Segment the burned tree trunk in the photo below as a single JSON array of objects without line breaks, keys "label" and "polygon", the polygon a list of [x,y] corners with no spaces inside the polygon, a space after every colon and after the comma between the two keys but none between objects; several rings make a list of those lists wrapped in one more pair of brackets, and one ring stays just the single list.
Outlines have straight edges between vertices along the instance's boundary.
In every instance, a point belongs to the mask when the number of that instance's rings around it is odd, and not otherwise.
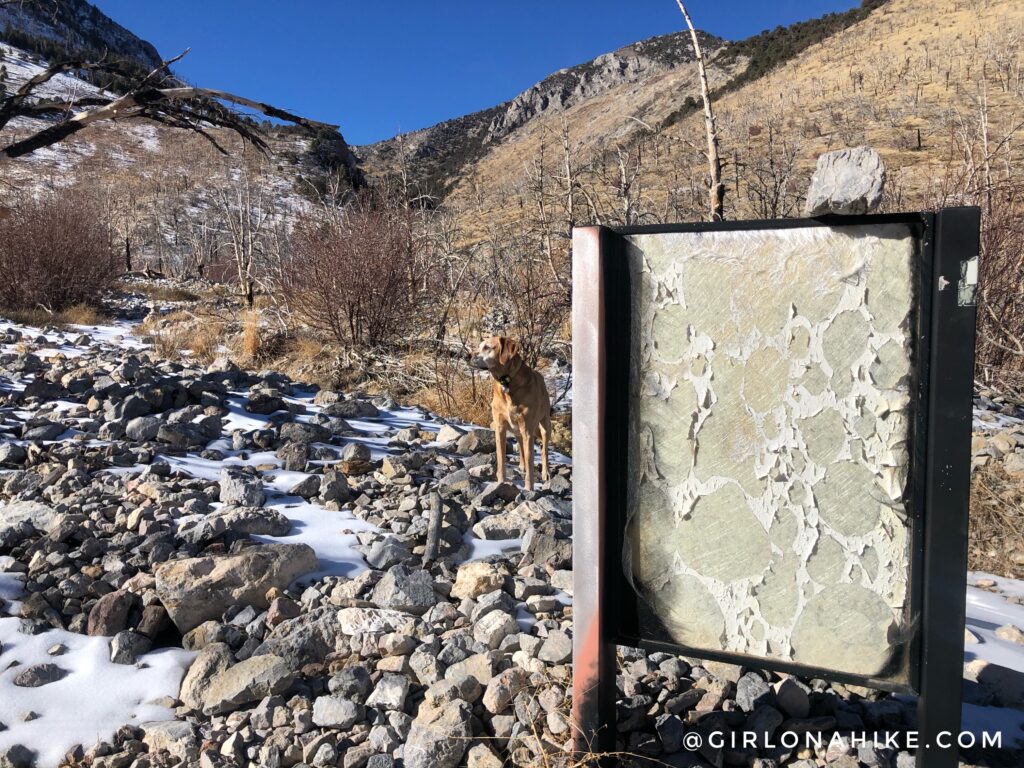
[{"label": "burned tree trunk", "polygon": [[725,186],[722,180],[722,165],[720,157],[718,133],[711,101],[704,57],[695,28],[682,0],[676,0],[678,6],[683,15],[689,29],[697,63],[702,96],[707,138],[707,155],[709,166],[709,204],[711,221],[720,221],[724,219],[724,208]]}]

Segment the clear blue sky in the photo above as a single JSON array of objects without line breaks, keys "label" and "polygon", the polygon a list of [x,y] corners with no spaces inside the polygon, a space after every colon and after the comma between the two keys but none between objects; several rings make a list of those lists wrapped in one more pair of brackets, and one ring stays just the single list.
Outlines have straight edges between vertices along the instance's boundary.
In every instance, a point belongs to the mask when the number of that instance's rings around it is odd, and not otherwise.
[{"label": "clear blue sky", "polygon": [[[641,39],[682,29],[683,21],[674,0],[419,0],[173,0],[92,0],[105,14],[153,44],[167,58],[190,46],[193,50],[175,71],[193,83],[229,90],[339,126],[350,144],[368,143],[501,103],[559,68],[576,64]],[[765,29],[857,6],[859,0],[689,0],[687,5],[697,27],[729,39],[740,39]]]}]

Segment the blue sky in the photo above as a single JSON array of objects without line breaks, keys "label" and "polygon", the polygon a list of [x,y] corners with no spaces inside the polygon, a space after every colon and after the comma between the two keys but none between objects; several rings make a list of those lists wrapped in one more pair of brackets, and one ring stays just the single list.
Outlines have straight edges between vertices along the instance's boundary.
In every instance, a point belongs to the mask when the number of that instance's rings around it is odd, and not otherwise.
[{"label": "blue sky", "polygon": [[[522,0],[510,2],[457,0],[215,0],[92,0],[104,13],[154,45],[168,58],[189,46],[194,50],[177,67],[178,73],[194,83],[225,89],[338,125],[350,144],[368,143],[500,103],[558,69],[576,64],[640,39],[681,29],[684,24],[674,0]],[[697,27],[730,39],[739,39],[769,28],[856,6],[859,0],[689,0],[687,7]]]}]

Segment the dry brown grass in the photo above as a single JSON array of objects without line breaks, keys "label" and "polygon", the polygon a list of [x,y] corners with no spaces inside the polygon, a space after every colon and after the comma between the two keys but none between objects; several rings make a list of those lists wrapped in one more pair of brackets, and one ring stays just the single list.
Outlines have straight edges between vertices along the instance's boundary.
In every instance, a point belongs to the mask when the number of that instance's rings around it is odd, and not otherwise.
[{"label": "dry brown grass", "polygon": [[4,309],[0,314],[4,319],[17,324],[34,327],[42,327],[51,326],[61,328],[71,325],[95,325],[103,322],[107,319],[97,308],[84,304],[77,304],[57,312],[49,312],[41,308],[31,309]]},{"label": "dry brown grass", "polygon": [[255,362],[261,358],[262,348],[262,339],[260,325],[260,311],[249,311],[244,315],[241,345],[241,352],[243,359],[247,362]]},{"label": "dry brown grass", "polygon": [[410,401],[446,418],[459,420],[483,426],[491,426],[491,413],[490,409],[491,391],[490,382],[485,379],[463,375],[443,378],[441,386],[431,386],[425,387],[412,394]]},{"label": "dry brown grass", "polygon": [[85,325],[96,325],[104,321],[104,316],[96,307],[85,304],[78,304],[64,310],[61,314],[64,322],[72,324]]},{"label": "dry brown grass", "polygon": [[991,459],[987,465],[977,468],[972,475],[970,507],[969,569],[980,570],[1011,578],[1024,578],[1024,480],[1011,476],[998,459]]},{"label": "dry brown grass", "polygon": [[223,342],[225,334],[225,323],[204,318],[201,320],[186,312],[179,311],[159,316],[149,315],[139,328],[153,345],[156,354],[168,359],[178,359],[183,357],[204,364],[212,362],[218,355],[218,349]]},{"label": "dry brown grass", "polygon": [[290,358],[302,362],[310,362],[321,358],[325,356],[327,351],[322,341],[309,336],[301,335],[290,339],[286,348],[286,355]]},{"label": "dry brown grass", "polygon": [[195,302],[199,301],[201,297],[197,294],[176,286],[150,283],[141,283],[133,286],[132,290],[144,294],[154,301],[169,302]]}]

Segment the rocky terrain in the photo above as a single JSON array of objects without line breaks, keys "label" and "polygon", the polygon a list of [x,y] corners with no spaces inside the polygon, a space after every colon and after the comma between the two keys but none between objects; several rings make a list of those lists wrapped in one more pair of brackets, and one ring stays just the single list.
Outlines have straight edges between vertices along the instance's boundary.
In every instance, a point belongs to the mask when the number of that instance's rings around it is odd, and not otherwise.
[{"label": "rocky terrain", "polygon": [[[98,766],[226,765],[442,768],[569,764],[572,611],[571,486],[568,464],[558,461],[551,482],[533,491],[494,482],[493,436],[381,398],[312,389],[272,371],[244,371],[224,359],[204,368],[159,360],[127,326],[39,330],[0,325],[0,766],[78,764]],[[656,759],[672,765],[910,766],[910,753],[828,736],[861,729],[898,732],[915,725],[914,702],[864,689],[622,648],[617,711],[621,748],[636,765]],[[971,588],[965,716],[968,729],[1004,728],[1004,750],[984,757],[1010,765],[1024,715],[1021,584],[981,574]],[[754,731],[764,743],[783,733],[826,733],[821,748],[683,749],[685,734]],[[1015,405],[981,398],[978,457],[1022,423]],[[1022,456],[1017,443],[1001,455]]]},{"label": "rocky terrain", "polygon": [[50,0],[43,2],[28,1],[7,3],[0,7],[0,37],[29,36],[42,44],[60,48],[72,57],[100,53],[133,63],[149,71],[160,65],[162,58],[153,45],[137,36],[108,17],[86,0]]}]

